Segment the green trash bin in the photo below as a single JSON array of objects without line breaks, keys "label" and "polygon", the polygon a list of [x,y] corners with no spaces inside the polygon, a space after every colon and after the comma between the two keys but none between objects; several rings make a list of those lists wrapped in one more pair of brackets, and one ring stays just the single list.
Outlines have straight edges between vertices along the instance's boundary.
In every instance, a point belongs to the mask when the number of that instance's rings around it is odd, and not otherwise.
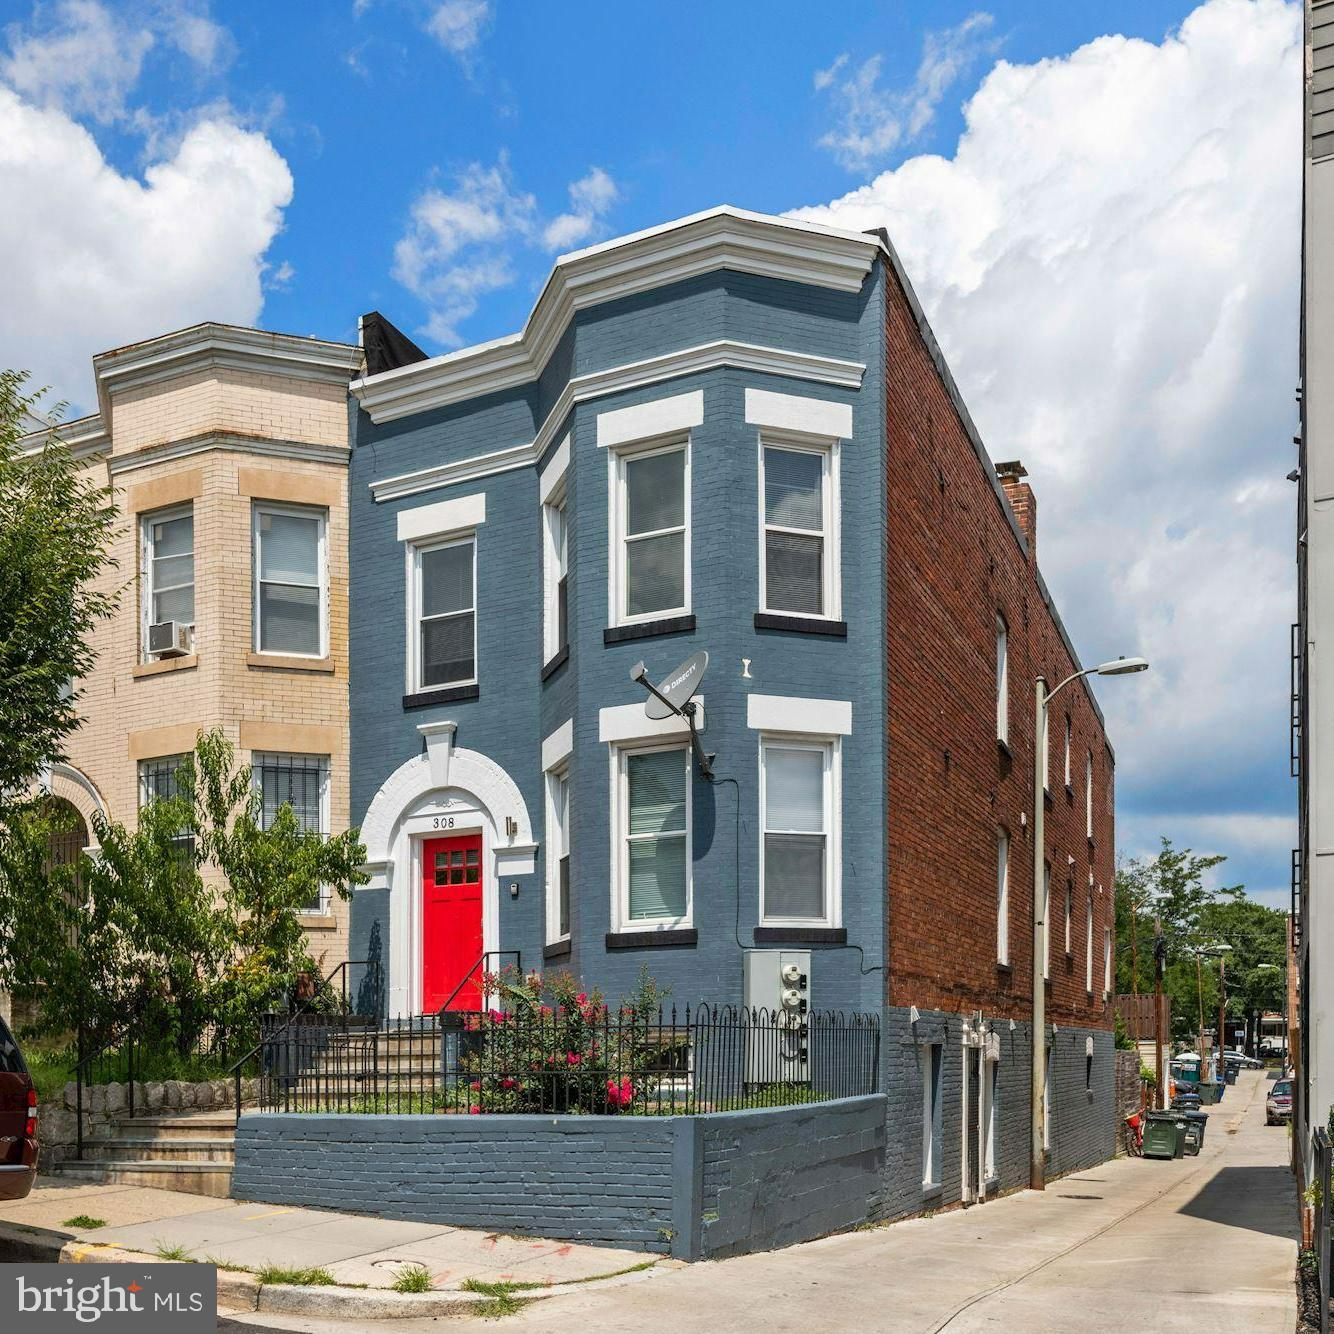
[{"label": "green trash bin", "polygon": [[1172,1159],[1182,1157],[1185,1147],[1185,1128],[1187,1123],[1180,1113],[1168,1111],[1150,1111],[1147,1116],[1143,1143],[1143,1156],[1147,1158]]}]

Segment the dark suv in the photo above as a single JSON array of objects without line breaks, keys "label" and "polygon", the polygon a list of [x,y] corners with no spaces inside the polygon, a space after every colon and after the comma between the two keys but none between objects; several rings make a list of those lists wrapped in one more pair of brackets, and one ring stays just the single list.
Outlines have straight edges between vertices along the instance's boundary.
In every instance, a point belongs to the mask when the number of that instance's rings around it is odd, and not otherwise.
[{"label": "dark suv", "polygon": [[4,1021],[0,1019],[0,1200],[22,1199],[30,1193],[36,1173],[38,1158],[36,1091],[17,1043]]}]

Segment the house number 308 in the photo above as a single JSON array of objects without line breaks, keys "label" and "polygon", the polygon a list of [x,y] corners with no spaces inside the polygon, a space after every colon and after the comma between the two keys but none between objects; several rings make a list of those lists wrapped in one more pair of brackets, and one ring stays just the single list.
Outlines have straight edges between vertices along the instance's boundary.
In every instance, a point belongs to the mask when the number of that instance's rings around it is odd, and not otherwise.
[{"label": "house number 308", "polygon": [[433,818],[432,825],[433,829],[452,829],[455,825],[455,817],[449,816],[437,816]]}]

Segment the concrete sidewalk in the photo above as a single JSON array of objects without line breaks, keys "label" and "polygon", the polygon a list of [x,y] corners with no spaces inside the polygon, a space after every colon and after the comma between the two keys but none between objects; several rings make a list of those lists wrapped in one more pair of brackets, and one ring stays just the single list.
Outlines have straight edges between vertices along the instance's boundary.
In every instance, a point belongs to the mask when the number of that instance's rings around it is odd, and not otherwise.
[{"label": "concrete sidewalk", "polygon": [[[465,1280],[548,1285],[586,1280],[629,1269],[657,1259],[643,1253],[314,1210],[212,1199],[141,1187],[108,1185],[72,1185],[59,1178],[41,1178],[27,1200],[0,1204],[0,1220],[58,1232],[76,1239],[154,1255],[170,1249],[172,1258],[188,1257],[256,1271],[270,1265],[291,1269],[323,1267],[340,1283],[389,1288],[404,1267],[417,1264],[430,1270],[435,1289],[454,1290]],[[65,1226],[66,1221],[81,1215],[103,1220],[105,1227]]]},{"label": "concrete sidewalk", "polygon": [[[921,1334],[1024,1330],[1026,1334],[1067,1334],[1073,1329],[1103,1333],[1290,1334],[1295,1324],[1296,1204],[1287,1161],[1288,1131],[1263,1126],[1267,1078],[1249,1071],[1210,1114],[1204,1153],[1177,1161],[1119,1159],[1053,1183],[1044,1193],[1024,1192],[974,1208],[837,1236],[775,1252],[653,1273],[652,1281],[599,1290],[580,1289],[518,1312],[505,1325],[557,1334],[586,1334],[590,1329],[715,1334],[720,1330],[792,1334],[831,1329]],[[350,1334],[355,1324],[258,1314],[237,1317],[228,1330],[297,1330],[312,1334]],[[395,1321],[396,1334],[439,1329],[433,1322]]]}]

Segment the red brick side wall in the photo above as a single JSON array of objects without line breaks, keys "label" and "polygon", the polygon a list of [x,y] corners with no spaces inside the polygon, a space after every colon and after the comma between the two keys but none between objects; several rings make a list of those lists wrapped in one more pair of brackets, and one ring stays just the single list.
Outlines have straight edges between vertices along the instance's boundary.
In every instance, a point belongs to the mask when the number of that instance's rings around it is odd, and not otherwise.
[{"label": "red brick side wall", "polygon": [[[1021,545],[953,405],[892,270],[887,281],[886,343],[888,490],[887,608],[888,766],[888,1004],[1025,1019],[1031,1014],[1034,685],[1039,673],[1053,686],[1075,669],[1037,586],[1035,567]],[[1046,810],[1046,856],[1051,865],[1051,962],[1046,1017],[1057,1024],[1111,1028],[1113,1011],[1103,995],[1103,930],[1113,924],[1114,827],[1111,754],[1085,688],[1076,682],[1056,697],[1050,724],[1050,798]],[[1009,630],[1009,757],[996,744],[995,627],[998,612]],[[1009,833],[1009,968],[997,964],[997,830]],[[1086,911],[1091,870],[1094,884],[1092,995],[1085,988]],[[1085,756],[1093,753],[1094,837],[1085,831]],[[1064,782],[1064,727],[1067,712],[1072,723],[1071,788]],[[1065,945],[1066,884],[1073,884],[1069,955]]]}]

